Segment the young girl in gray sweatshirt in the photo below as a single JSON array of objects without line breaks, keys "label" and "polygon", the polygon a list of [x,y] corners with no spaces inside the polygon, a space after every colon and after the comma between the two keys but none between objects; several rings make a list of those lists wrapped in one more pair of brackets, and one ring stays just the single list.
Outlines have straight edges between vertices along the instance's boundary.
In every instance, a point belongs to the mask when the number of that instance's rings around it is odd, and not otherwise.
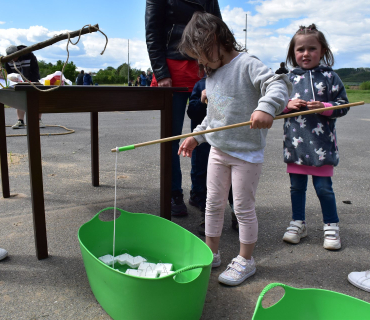
[{"label": "young girl in gray sweatshirt", "polygon": [[179,47],[180,52],[198,60],[200,71],[207,72],[206,94],[202,95],[202,100],[208,99],[207,114],[202,123],[195,128],[193,132],[201,131],[251,120],[252,125],[187,138],[181,145],[178,153],[190,157],[194,148],[199,144],[207,141],[211,146],[208,164],[207,189],[207,198],[205,218],[205,228],[206,242],[214,254],[213,267],[221,266],[221,258],[218,248],[224,220],[224,213],[231,182],[233,186],[234,210],[238,220],[240,246],[239,255],[233,259],[226,269],[219,277],[219,282],[233,286],[238,285],[256,272],[255,262],[252,256],[258,233],[258,224],[255,209],[255,196],[264,157],[264,149],[266,142],[267,129],[271,127],[275,115],[281,113],[288,101],[291,89],[291,85],[286,75],[276,75],[259,60],[243,51],[224,22],[211,14],[196,12],[185,29]]}]

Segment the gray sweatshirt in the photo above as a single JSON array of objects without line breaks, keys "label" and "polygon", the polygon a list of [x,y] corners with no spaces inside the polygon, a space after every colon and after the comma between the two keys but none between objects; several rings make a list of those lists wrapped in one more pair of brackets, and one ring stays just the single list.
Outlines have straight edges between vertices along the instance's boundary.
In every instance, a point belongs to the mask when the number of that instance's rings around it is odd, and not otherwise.
[{"label": "gray sweatshirt", "polygon": [[[206,84],[208,103],[207,114],[202,123],[195,128],[193,132],[196,132],[228,125],[249,121],[252,113],[257,110],[265,112],[273,116],[280,114],[288,102],[292,86],[285,74],[276,74],[267,67],[257,58],[247,53],[241,53],[234,60],[218,69],[211,75],[207,77]],[[199,144],[207,141],[212,146],[221,149],[224,153],[233,152],[238,152],[255,151],[263,149],[266,144],[267,129],[250,129],[248,125],[237,128],[210,133],[203,135],[193,136]]]}]

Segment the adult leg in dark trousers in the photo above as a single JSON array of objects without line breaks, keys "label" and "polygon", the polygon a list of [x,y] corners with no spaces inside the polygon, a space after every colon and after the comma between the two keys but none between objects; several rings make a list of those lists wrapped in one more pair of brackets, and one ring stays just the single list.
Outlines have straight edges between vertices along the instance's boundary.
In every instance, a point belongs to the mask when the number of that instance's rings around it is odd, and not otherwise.
[{"label": "adult leg in dark trousers", "polygon": [[[183,216],[187,215],[187,208],[183,200],[182,180],[182,176],[180,164],[180,159],[178,154],[179,144],[180,140],[172,141],[172,189],[171,212],[172,216]],[[183,134],[182,133],[185,112],[188,99],[190,96],[191,92],[175,92],[173,95],[173,112],[172,135],[174,136]]]}]

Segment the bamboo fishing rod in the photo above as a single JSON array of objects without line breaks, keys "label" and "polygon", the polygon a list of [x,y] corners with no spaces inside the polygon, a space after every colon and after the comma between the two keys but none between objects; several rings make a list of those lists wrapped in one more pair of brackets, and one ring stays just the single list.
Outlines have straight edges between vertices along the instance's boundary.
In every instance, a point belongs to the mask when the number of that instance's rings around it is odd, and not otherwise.
[{"label": "bamboo fishing rod", "polygon": [[[120,152],[134,149],[140,147],[161,143],[167,142],[180,139],[203,134],[219,131],[250,125],[252,124],[252,120],[247,122],[244,122],[225,126],[207,130],[180,135],[141,143],[137,144],[120,147],[112,149],[111,148],[111,152]],[[324,108],[310,110],[292,113],[289,113],[284,115],[276,116],[273,120],[295,117],[302,115],[306,115],[310,114],[323,112],[325,111],[338,109],[347,108],[360,105],[364,105],[364,101],[357,102],[341,105]]]},{"label": "bamboo fishing rod", "polygon": [[[62,40],[68,39],[68,32],[62,34],[56,35],[52,38],[36,44],[32,45],[6,56],[1,56],[0,59],[0,63],[5,63],[10,61],[21,56],[34,51],[42,49]],[[86,27],[86,26],[79,30],[71,32],[69,32],[69,37],[72,38],[86,34],[99,31],[99,26],[100,25],[96,24],[95,25]]]}]

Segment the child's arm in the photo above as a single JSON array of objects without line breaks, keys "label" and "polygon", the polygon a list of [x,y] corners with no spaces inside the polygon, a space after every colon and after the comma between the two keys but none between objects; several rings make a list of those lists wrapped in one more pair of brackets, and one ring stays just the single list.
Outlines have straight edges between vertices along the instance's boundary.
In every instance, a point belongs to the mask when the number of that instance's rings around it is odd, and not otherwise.
[{"label": "child's arm", "polygon": [[184,157],[190,157],[192,156],[192,152],[198,144],[194,137],[189,137],[185,139],[180,146],[178,151],[178,155],[181,155],[182,152],[183,156]]},{"label": "child's arm", "polygon": [[[294,99],[289,101],[286,107],[287,110],[286,114],[287,113],[294,110],[297,111],[298,111],[303,107],[307,106],[307,102],[305,100],[299,99]],[[285,112],[285,109],[284,110]]]},{"label": "child's arm", "polygon": [[206,115],[207,105],[203,102],[202,101],[203,92],[205,88],[205,79],[202,79],[196,83],[194,87],[191,95],[189,99],[189,105],[187,111],[187,113],[190,119],[195,120],[199,120],[199,123],[203,120]]},{"label": "child's arm", "polygon": [[251,57],[253,58],[248,66],[249,76],[256,90],[260,92],[261,97],[258,102],[258,105],[255,111],[262,111],[269,114],[274,118],[276,115],[281,113],[288,103],[292,88],[292,86],[288,78],[285,74],[274,74],[271,70],[255,57]]},{"label": "child's arm", "polygon": [[[339,77],[336,73],[332,71],[332,84],[331,82],[332,87],[329,89],[331,90],[331,94],[329,97],[330,101],[326,103],[324,103],[325,107],[338,105],[347,104],[349,103],[345,89],[344,85]],[[325,111],[321,114],[333,119],[346,115],[349,110],[349,108],[343,108],[341,109],[340,109]]]},{"label": "child's arm", "polygon": [[270,129],[273,123],[274,117],[269,114],[262,111],[258,111],[258,110],[252,113],[250,120],[252,123],[250,126],[251,129]]}]

